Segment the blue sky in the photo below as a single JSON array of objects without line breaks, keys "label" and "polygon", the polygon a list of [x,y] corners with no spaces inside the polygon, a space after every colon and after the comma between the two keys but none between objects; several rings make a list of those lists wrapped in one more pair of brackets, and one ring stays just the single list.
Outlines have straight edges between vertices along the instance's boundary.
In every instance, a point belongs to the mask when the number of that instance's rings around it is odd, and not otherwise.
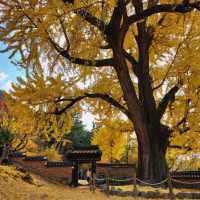
[{"label": "blue sky", "polygon": [[[8,58],[9,56],[9,54],[7,53],[0,53],[0,90],[4,90],[9,91],[11,87],[11,82],[16,82],[17,75],[18,76],[24,76],[24,70],[23,70],[18,67],[17,67],[10,62],[12,61]],[[84,112],[82,118],[83,122],[86,126],[87,129],[90,130],[92,129],[92,123],[94,119],[94,118],[91,113],[87,112]],[[2,47],[1,45],[0,47]]]},{"label": "blue sky", "polygon": [[[7,57],[9,57],[9,53],[0,53],[0,90],[4,90],[9,91],[11,88],[11,84],[12,82],[16,82],[16,78],[19,76],[24,76],[25,72],[25,71],[18,67],[12,64],[10,59]],[[93,123],[94,118],[91,113],[87,112],[84,112],[82,118],[83,122],[88,130],[91,130],[92,126],[92,121]],[[1,42],[0,45],[0,49],[2,49],[4,45]]]},{"label": "blue sky", "polygon": [[[11,63],[11,60],[7,57],[9,57],[9,53],[0,53],[0,89],[3,90],[9,90],[11,86],[11,82],[16,82],[16,77],[19,76],[23,76],[24,74],[24,70],[23,70],[18,67],[17,67]],[[1,42],[0,44],[0,48],[1,50],[4,46]]]}]

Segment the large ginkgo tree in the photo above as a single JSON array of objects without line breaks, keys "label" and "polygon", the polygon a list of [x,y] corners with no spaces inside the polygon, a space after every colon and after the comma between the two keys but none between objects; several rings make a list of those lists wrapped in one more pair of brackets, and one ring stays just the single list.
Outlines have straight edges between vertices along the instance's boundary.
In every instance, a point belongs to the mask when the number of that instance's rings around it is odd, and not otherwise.
[{"label": "large ginkgo tree", "polygon": [[[54,77],[58,73],[62,73],[65,86],[61,92],[52,91],[55,95],[43,95],[41,100],[36,102],[42,103],[42,98],[47,104],[50,100],[64,107],[54,110],[54,114],[61,114],[80,101],[86,99],[92,99],[91,104],[101,114],[106,114],[107,110],[116,108],[126,116],[132,124],[138,140],[138,176],[143,179],[155,181],[165,178],[167,174],[167,166],[165,156],[170,137],[174,130],[183,133],[193,130],[198,136],[199,124],[199,101],[198,103],[200,84],[199,72],[200,40],[200,1],[196,0],[113,0],[77,0],[71,1],[63,0],[0,0],[0,39],[8,46],[2,52],[9,51],[14,62],[27,70],[27,76],[31,73],[43,74]],[[22,100],[27,103],[35,103],[27,97]],[[24,91],[25,86],[19,86],[14,89]],[[34,85],[31,86],[22,82],[22,84],[33,89]]]}]

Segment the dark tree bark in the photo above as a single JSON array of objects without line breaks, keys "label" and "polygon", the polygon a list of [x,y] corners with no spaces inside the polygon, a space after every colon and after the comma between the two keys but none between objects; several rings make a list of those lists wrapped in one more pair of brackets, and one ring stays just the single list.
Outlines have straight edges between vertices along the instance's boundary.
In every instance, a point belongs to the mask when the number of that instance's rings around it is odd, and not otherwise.
[{"label": "dark tree bark", "polygon": [[[137,34],[136,39],[138,46],[138,50],[139,54],[138,63],[135,67],[136,68],[136,75],[138,79],[139,96],[137,96],[135,89],[132,82],[124,54],[123,50],[123,28],[121,31],[122,35],[113,36],[112,32],[109,37],[113,51],[114,66],[116,70],[121,87],[123,92],[124,98],[127,104],[128,110],[130,114],[129,119],[133,122],[138,141],[138,176],[144,180],[157,181],[161,180],[167,177],[167,166],[165,158],[166,148],[168,143],[169,133],[167,127],[165,127],[160,123],[160,119],[157,111],[155,99],[153,95],[153,91],[151,83],[151,78],[149,72],[149,47],[151,43],[152,38],[152,33],[147,29],[145,21],[137,23],[138,35]],[[142,5],[141,1],[135,1],[136,14],[142,12]],[[112,30],[115,32],[120,32],[117,25],[117,19],[120,21],[119,12],[117,17],[119,18],[115,18],[115,25],[112,25]],[[135,62],[131,64],[135,65]]]},{"label": "dark tree bark", "polygon": [[[160,122],[153,95],[151,85],[148,85],[150,81],[149,75],[142,72],[138,79],[139,79],[139,100],[137,96],[128,71],[128,67],[125,60],[120,51],[119,48],[116,48],[116,52],[114,52],[114,56],[116,59],[115,64],[115,68],[117,72],[118,78],[123,91],[124,97],[127,103],[129,114],[130,112],[129,119],[133,122],[138,141],[138,176],[144,180],[157,181],[162,180],[167,177],[167,166],[165,158],[166,149],[168,142],[169,135],[169,131],[167,127],[163,126]],[[142,60],[145,64],[144,60]]]},{"label": "dark tree bark", "polygon": [[[181,84],[177,83],[163,98],[160,103],[156,107],[156,101],[153,94],[152,81],[149,70],[149,48],[153,39],[153,35],[154,31],[153,27],[147,27],[146,20],[151,15],[164,12],[184,13],[192,11],[194,9],[200,10],[200,2],[196,1],[195,3],[165,4],[158,5],[156,2],[144,9],[143,4],[141,0],[134,0],[128,1],[122,0],[118,0],[117,5],[114,9],[109,24],[106,24],[102,21],[89,13],[88,11],[81,9],[74,12],[77,14],[104,34],[109,48],[111,48],[113,52],[113,58],[91,62],[87,60],[71,57],[67,51],[59,52],[58,48],[55,49],[62,55],[73,62],[73,61],[77,64],[87,65],[100,67],[105,66],[112,66],[116,71],[123,94],[124,100],[126,103],[127,109],[107,94],[88,94],[83,97],[78,97],[71,101],[60,113],[64,111],[76,102],[86,97],[93,98],[101,98],[119,109],[130,119],[134,126],[138,141],[138,176],[144,180],[157,181],[164,180],[167,176],[167,165],[165,157],[171,131],[169,128],[161,123],[161,119],[169,103],[173,101],[176,94],[179,89]],[[138,59],[133,57],[123,49],[124,39],[129,28],[135,22],[137,26],[137,35],[135,37],[138,47]],[[138,94],[137,94],[131,78],[127,63],[128,62],[132,64],[132,68],[138,80]],[[130,16],[127,15],[126,4],[131,2],[135,8],[135,13]]]},{"label": "dark tree bark", "polygon": [[8,159],[10,148],[8,144],[6,144],[2,147],[1,151],[0,160],[0,164],[7,164],[8,163]]}]

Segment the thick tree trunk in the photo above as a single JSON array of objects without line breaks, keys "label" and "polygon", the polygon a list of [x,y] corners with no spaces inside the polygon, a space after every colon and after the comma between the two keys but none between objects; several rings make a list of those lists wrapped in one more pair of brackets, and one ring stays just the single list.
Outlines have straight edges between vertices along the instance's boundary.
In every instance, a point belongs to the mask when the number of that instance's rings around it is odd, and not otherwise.
[{"label": "thick tree trunk", "polygon": [[156,145],[147,152],[149,153],[146,153],[145,147],[139,145],[138,150],[138,177],[143,180],[147,180],[151,182],[158,182],[166,178],[167,176],[167,166],[165,157],[165,153],[162,149],[158,149],[157,144],[153,144]]},{"label": "thick tree trunk", "polygon": [[0,164],[7,163],[8,161],[9,151],[9,147],[7,144],[3,146],[1,150],[0,160]]},{"label": "thick tree trunk", "polygon": [[167,167],[165,159],[165,154],[166,148],[165,148],[167,141],[167,137],[162,137],[165,135],[164,131],[161,131],[161,125],[154,111],[154,114],[151,109],[145,110],[144,109],[139,102],[134,88],[131,81],[126,64],[124,61],[122,56],[119,56],[118,51],[116,54],[117,61],[116,62],[116,69],[120,84],[124,93],[124,98],[127,103],[129,114],[129,118],[133,123],[134,127],[137,137],[139,146],[138,157],[139,158],[138,163],[138,177],[144,180],[149,180],[153,182],[156,182],[163,179],[167,177]]},{"label": "thick tree trunk", "polygon": [[[149,149],[148,147],[141,144],[140,139],[141,139],[139,135],[138,139],[138,177],[143,180],[146,180],[152,182],[158,182],[163,180],[168,177],[167,176],[168,169],[167,164],[165,157],[168,141],[169,135],[168,130],[164,127],[163,131],[161,128],[154,126],[153,130],[148,130],[148,135],[150,136],[146,139],[147,138],[142,138],[142,140],[146,140],[149,141]],[[162,125],[159,126],[162,127]]]},{"label": "thick tree trunk", "polygon": [[[112,42],[114,62],[114,66],[123,92],[124,100],[126,101],[129,115],[127,115],[134,125],[134,129],[136,133],[138,141],[138,177],[142,179],[147,181],[156,182],[165,179],[167,176],[167,166],[165,158],[166,146],[168,139],[166,132],[161,124],[157,112],[155,100],[153,95],[153,91],[151,85],[151,78],[149,74],[149,64],[148,51],[146,43],[138,37],[139,49],[140,47],[139,67],[138,72],[140,73],[140,77],[138,74],[138,83],[139,95],[136,91],[130,76],[129,70],[125,59],[123,54],[121,41],[120,38],[113,38]],[[140,27],[140,32],[144,31]],[[146,34],[142,34],[146,36]]]}]

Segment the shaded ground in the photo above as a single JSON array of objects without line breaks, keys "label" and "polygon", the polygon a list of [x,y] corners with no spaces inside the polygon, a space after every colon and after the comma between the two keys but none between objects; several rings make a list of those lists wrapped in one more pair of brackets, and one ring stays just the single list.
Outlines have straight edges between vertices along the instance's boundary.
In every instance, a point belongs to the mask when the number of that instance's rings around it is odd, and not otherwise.
[{"label": "shaded ground", "polygon": [[[133,197],[107,196],[98,190],[94,193],[90,192],[87,187],[74,189],[68,187],[57,183],[51,183],[42,179],[38,176],[26,174],[26,173],[18,171],[13,167],[0,166],[0,200],[104,200],[108,199],[117,200],[123,199],[124,200],[132,200],[135,198]],[[128,190],[132,188],[120,188],[124,190]],[[137,196],[136,200],[141,200],[144,198],[138,198]]]},{"label": "shaded ground", "polygon": [[[90,192],[87,188],[85,189],[72,189],[66,186],[54,183],[50,183],[35,175],[31,175],[32,179],[24,173],[17,171],[14,167],[10,167],[0,166],[0,200],[94,200],[102,200],[107,199],[120,200],[122,197],[116,197],[117,196],[108,197],[102,193],[98,191],[94,193]],[[134,199],[131,197],[123,197],[123,198],[125,200]]]}]

